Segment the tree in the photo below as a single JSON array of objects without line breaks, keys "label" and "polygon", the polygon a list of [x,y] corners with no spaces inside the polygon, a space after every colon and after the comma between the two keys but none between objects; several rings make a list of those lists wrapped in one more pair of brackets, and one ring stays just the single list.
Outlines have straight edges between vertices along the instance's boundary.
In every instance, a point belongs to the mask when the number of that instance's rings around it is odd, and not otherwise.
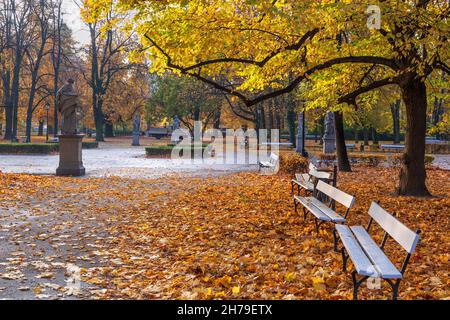
[{"label": "tree", "polygon": [[[153,60],[153,70],[171,69],[195,78],[238,98],[247,106],[255,105],[267,99],[290,92],[311,75],[328,69],[345,65],[355,68],[376,66],[378,70],[372,80],[354,81],[354,86],[343,87],[337,102],[353,105],[359,95],[384,86],[394,84],[400,88],[405,106],[407,119],[406,148],[402,163],[398,193],[404,195],[429,196],[425,181],[426,175],[424,163],[427,99],[426,79],[438,69],[450,74],[448,41],[449,27],[448,20],[449,2],[422,0],[411,2],[385,1],[378,3],[383,14],[380,29],[371,30],[367,28],[366,1],[336,2],[295,1],[223,1],[205,2],[200,0],[186,1],[158,1],[148,0],[132,1],[120,0],[116,1],[104,0],[100,1],[85,1],[93,16],[114,4],[118,4],[122,10],[135,10],[133,20],[137,25],[137,30],[143,37],[143,43]],[[223,85],[213,79],[216,74],[224,75],[233,80],[237,75],[244,81],[233,86]],[[257,93],[275,81],[278,88],[268,93]],[[340,41],[339,37],[351,37],[351,41]],[[255,93],[249,95],[242,90],[250,90]],[[293,80],[287,80],[293,74]]]},{"label": "tree", "polygon": [[89,75],[85,74],[87,70],[82,70],[84,77],[91,88],[92,94],[92,106],[96,132],[96,141],[104,141],[104,127],[106,120],[103,108],[103,104],[109,87],[112,81],[117,74],[134,66],[125,60],[123,52],[130,51],[132,47],[136,45],[132,32],[123,31],[113,29],[113,24],[125,18],[113,10],[111,7],[101,15],[95,16],[89,16],[84,13],[84,17],[90,33],[90,44],[87,53],[90,64],[89,69]]},{"label": "tree", "polygon": [[188,128],[192,136],[194,135],[194,121],[202,121],[202,127],[204,132],[214,120],[224,101],[222,93],[202,83],[187,77],[180,77],[176,75],[166,74],[155,78],[151,86],[152,90],[146,109],[147,113],[147,119],[153,118],[160,119],[165,117],[171,119],[176,115],[180,118],[181,122]]},{"label": "tree", "polygon": [[[30,45],[26,48],[25,52],[28,59],[28,65],[31,77],[30,84],[27,107],[26,126],[26,138],[27,142],[31,142],[31,132],[33,112],[39,105],[39,103],[35,105],[35,96],[37,91],[39,90],[38,83],[47,74],[40,74],[42,62],[43,58],[50,52],[46,48],[47,42],[50,36],[50,26],[51,12],[48,8],[48,4],[44,0],[40,0],[36,3],[31,5],[32,17],[35,24],[34,34],[37,34],[37,37],[33,37]],[[48,94],[41,98],[42,101]]]}]

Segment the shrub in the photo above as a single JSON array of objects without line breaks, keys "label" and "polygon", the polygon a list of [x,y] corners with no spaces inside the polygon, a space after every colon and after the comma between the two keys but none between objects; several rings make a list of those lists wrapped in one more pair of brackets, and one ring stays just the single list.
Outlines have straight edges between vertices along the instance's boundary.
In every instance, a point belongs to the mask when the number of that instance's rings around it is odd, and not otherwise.
[{"label": "shrub", "polygon": [[303,173],[307,172],[308,168],[308,162],[307,158],[303,157],[297,153],[284,153],[280,155],[279,172],[283,174],[288,174],[293,176],[294,174],[299,173]]},{"label": "shrub", "polygon": [[42,143],[38,144],[28,143],[8,143],[6,144],[0,144],[0,154],[50,154],[58,151],[59,147],[58,144],[50,143]]},{"label": "shrub", "polygon": [[[147,158],[148,157],[170,157],[172,153],[172,151],[174,147],[173,145],[164,145],[160,146],[150,146],[145,148]],[[201,149],[203,154],[204,150],[205,152],[206,147],[202,147],[200,148],[195,148],[195,150],[197,149]],[[192,157],[194,154],[194,147],[192,146],[191,148],[192,152]],[[181,150],[180,155],[182,155],[182,151]]]},{"label": "shrub", "polygon": [[[391,156],[391,162],[392,166],[398,167],[401,166],[403,159],[404,154],[403,153],[401,154],[396,154]],[[431,155],[425,155],[424,164],[427,166],[431,165],[435,158]]]},{"label": "shrub", "polygon": [[349,158],[356,160],[357,162],[365,164],[369,166],[376,167],[382,162],[387,161],[387,156],[382,154],[349,154]]},{"label": "shrub", "polygon": [[[348,155],[351,162],[361,163],[370,166],[375,167],[379,165],[381,162],[388,160],[386,156],[381,154],[375,154],[353,153],[349,153]],[[336,160],[336,153],[330,154],[319,153],[318,155],[318,159],[322,161],[332,161]]]},{"label": "shrub", "polygon": [[85,149],[94,149],[98,148],[98,142],[96,141],[91,141],[87,142],[82,142],[82,148]]}]

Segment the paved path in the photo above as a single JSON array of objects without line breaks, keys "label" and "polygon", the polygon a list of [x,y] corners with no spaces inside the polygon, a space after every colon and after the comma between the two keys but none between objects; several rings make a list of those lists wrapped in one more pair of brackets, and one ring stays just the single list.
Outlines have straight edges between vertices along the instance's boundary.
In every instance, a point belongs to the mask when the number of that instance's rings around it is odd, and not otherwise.
[{"label": "paved path", "polygon": [[[240,165],[234,164],[230,165],[218,164],[213,159],[205,160],[204,163],[194,163],[190,160],[184,159],[164,159],[144,158],[145,152],[144,147],[131,147],[101,143],[99,149],[89,149],[83,150],[83,162],[88,176],[97,177],[117,176],[121,177],[138,178],[158,178],[170,174],[184,173],[193,176],[201,176],[226,174],[236,172],[257,170],[257,165]],[[0,170],[7,173],[23,173],[49,175],[53,175],[58,165],[59,155],[0,155]]]}]

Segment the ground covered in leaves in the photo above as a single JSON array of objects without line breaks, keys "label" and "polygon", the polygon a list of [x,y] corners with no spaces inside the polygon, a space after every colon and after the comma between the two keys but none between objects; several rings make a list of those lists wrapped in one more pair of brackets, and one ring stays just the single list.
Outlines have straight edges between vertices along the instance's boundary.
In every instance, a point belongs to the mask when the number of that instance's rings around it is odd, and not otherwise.
[{"label": "ground covered in leaves", "polygon": [[[332,250],[332,237],[330,229],[322,229],[319,235],[315,233],[312,221],[305,221],[294,213],[288,176],[261,176],[252,172],[202,179],[176,176],[158,180],[111,178],[61,178],[0,173],[0,298],[14,298],[26,291],[25,297],[50,298],[198,299],[230,298],[249,299],[351,299],[352,287],[350,275],[341,271],[341,256]],[[435,197],[424,199],[393,196],[397,174],[393,169],[358,167],[351,173],[341,173],[338,179],[338,186],[357,197],[356,205],[349,215],[349,224],[366,224],[368,220],[367,210],[371,201],[378,200],[385,209],[398,214],[400,220],[413,229],[421,228],[422,236],[400,288],[400,299],[442,299],[450,297],[449,256],[450,250],[450,171],[432,169],[428,171],[428,187]],[[68,292],[64,283],[67,262],[81,267],[82,292]],[[369,299],[390,298],[390,287],[385,282],[380,289],[361,288],[361,298]],[[390,257],[400,265],[405,254],[391,240],[387,245]],[[382,233],[375,228],[377,239],[381,240]]]}]

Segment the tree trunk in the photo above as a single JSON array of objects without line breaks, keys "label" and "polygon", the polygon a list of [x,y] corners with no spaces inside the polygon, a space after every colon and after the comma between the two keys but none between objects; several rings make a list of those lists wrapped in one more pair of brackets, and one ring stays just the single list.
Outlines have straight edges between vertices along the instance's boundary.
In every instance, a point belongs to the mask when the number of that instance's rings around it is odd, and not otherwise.
[{"label": "tree trunk", "polygon": [[426,119],[427,103],[427,98],[426,85],[421,81],[416,79],[412,79],[401,85],[402,97],[406,107],[406,116],[407,120],[406,133],[406,149],[403,155],[399,186],[397,192],[399,195],[420,196],[431,196],[426,186],[426,173],[424,160],[425,154]]},{"label": "tree trunk", "polygon": [[393,143],[395,144],[399,144],[400,142],[400,106],[401,102],[398,98],[395,103],[391,104],[391,112],[393,120]]},{"label": "tree trunk", "polygon": [[364,146],[368,146],[369,144],[369,133],[367,128],[363,128],[363,134],[364,142]]},{"label": "tree trunk", "polygon": [[114,128],[112,122],[108,121],[105,121],[104,128],[104,136],[109,138],[114,137]]},{"label": "tree trunk", "polygon": [[38,136],[43,136],[44,128],[44,121],[40,120],[39,121],[38,132]]},{"label": "tree trunk", "polygon": [[104,141],[104,116],[102,110],[102,103],[101,99],[96,100],[96,96],[94,93],[94,119],[96,131],[96,141]]},{"label": "tree trunk", "polygon": [[293,100],[292,94],[290,94],[286,97],[287,99],[287,111],[286,118],[288,126],[289,132],[289,140],[293,147],[296,147],[296,137],[295,133],[296,129],[295,123],[296,117],[295,108],[295,104]]},{"label": "tree trunk", "polygon": [[359,133],[357,128],[355,128],[354,131],[354,136],[355,144],[359,143]]},{"label": "tree trunk", "polygon": [[213,128],[215,129],[219,129],[220,127],[221,113],[221,109],[219,106],[219,108],[216,112],[215,116],[214,117]]},{"label": "tree trunk", "polygon": [[373,143],[374,144],[378,145],[378,135],[376,129],[372,127],[371,130],[372,139]]},{"label": "tree trunk", "polygon": [[336,151],[339,171],[346,172],[351,172],[351,168],[347,152],[345,140],[344,131],[343,113],[335,110],[334,115],[335,134],[336,142]]}]

